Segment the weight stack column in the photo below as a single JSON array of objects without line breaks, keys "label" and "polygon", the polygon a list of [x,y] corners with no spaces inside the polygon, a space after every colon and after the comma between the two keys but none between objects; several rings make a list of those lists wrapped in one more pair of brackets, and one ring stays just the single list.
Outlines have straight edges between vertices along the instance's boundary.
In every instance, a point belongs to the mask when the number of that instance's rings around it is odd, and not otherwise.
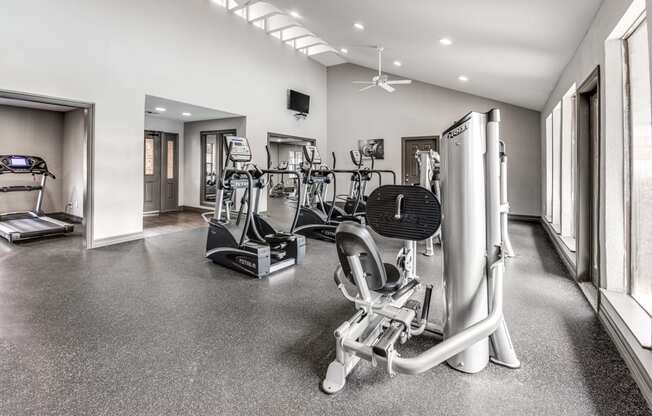
[{"label": "weight stack column", "polygon": [[[476,323],[486,318],[488,314],[488,299],[486,275],[487,231],[485,160],[487,115],[479,113],[470,113],[443,134],[441,157],[442,234],[444,281],[446,301],[446,321],[444,327],[444,339],[449,338]],[[468,373],[476,373],[485,368],[489,360],[489,339],[483,339],[447,361],[449,365],[458,370]]]}]

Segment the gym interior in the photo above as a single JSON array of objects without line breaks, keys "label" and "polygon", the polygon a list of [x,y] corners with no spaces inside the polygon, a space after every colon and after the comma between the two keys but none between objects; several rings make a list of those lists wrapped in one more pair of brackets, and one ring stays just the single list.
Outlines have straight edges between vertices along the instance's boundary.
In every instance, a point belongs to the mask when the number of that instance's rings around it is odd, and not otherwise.
[{"label": "gym interior", "polygon": [[650,415],[652,402],[652,273],[649,210],[652,206],[652,59],[646,12],[652,0],[500,1],[246,0],[22,1],[3,1],[0,82],[0,415],[414,414],[419,415]]}]

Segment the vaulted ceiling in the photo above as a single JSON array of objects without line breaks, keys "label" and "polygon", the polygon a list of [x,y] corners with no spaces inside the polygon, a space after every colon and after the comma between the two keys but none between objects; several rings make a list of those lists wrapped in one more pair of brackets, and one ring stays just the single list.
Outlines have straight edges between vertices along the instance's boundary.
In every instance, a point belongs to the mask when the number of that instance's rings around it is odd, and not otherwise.
[{"label": "vaulted ceiling", "polygon": [[[313,34],[314,38],[305,37],[298,41],[311,45],[317,39],[324,42],[304,52],[327,66],[349,62],[372,68],[377,66],[375,51],[359,45],[383,45],[385,49],[384,65],[389,73],[538,110],[542,108],[560,75],[584,36],[602,1],[598,0],[266,0],[258,3],[265,3],[286,14],[273,16],[277,19],[291,19]],[[294,35],[288,32],[285,37],[295,36],[304,29],[293,27]],[[450,39],[453,45],[445,46],[439,42],[444,38]],[[354,22],[362,23],[364,30],[354,29]],[[458,80],[462,75],[469,79],[465,82]],[[392,64],[397,60],[401,62],[401,67]],[[341,52],[342,47],[349,51],[345,54]]]}]

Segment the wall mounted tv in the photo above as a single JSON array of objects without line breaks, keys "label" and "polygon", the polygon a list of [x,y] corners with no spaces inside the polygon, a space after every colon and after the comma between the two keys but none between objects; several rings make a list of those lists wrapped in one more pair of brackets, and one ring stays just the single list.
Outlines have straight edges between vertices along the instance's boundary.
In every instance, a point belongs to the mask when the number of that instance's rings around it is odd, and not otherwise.
[{"label": "wall mounted tv", "polygon": [[288,99],[287,106],[288,110],[292,110],[302,114],[308,114],[310,105],[310,96],[293,90],[288,90]]}]

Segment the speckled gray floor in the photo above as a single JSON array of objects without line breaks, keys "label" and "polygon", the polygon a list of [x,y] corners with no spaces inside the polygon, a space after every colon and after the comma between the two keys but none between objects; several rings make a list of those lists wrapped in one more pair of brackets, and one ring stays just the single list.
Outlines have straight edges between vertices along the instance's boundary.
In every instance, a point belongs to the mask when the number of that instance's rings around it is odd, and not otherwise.
[{"label": "speckled gray floor", "polygon": [[[401,376],[391,380],[382,369],[363,364],[352,375],[344,392],[330,397],[321,392],[318,384],[333,356],[332,330],[352,313],[351,305],[340,296],[331,279],[336,262],[332,245],[309,240],[306,265],[262,281],[247,278],[210,263],[203,258],[206,229],[186,231],[86,252],[80,251],[80,239],[69,238],[36,242],[13,247],[0,243],[0,415],[294,415],[337,414],[370,415],[641,415],[650,413],[620,357],[575,284],[564,276],[563,268],[538,225],[514,222],[510,227],[518,257],[510,262],[506,287],[506,318],[523,367],[515,371],[493,366],[476,375],[464,375],[444,365],[417,377]],[[438,273],[440,258],[419,258],[419,270],[441,289]],[[417,342],[411,350],[428,347],[429,339]]]}]

